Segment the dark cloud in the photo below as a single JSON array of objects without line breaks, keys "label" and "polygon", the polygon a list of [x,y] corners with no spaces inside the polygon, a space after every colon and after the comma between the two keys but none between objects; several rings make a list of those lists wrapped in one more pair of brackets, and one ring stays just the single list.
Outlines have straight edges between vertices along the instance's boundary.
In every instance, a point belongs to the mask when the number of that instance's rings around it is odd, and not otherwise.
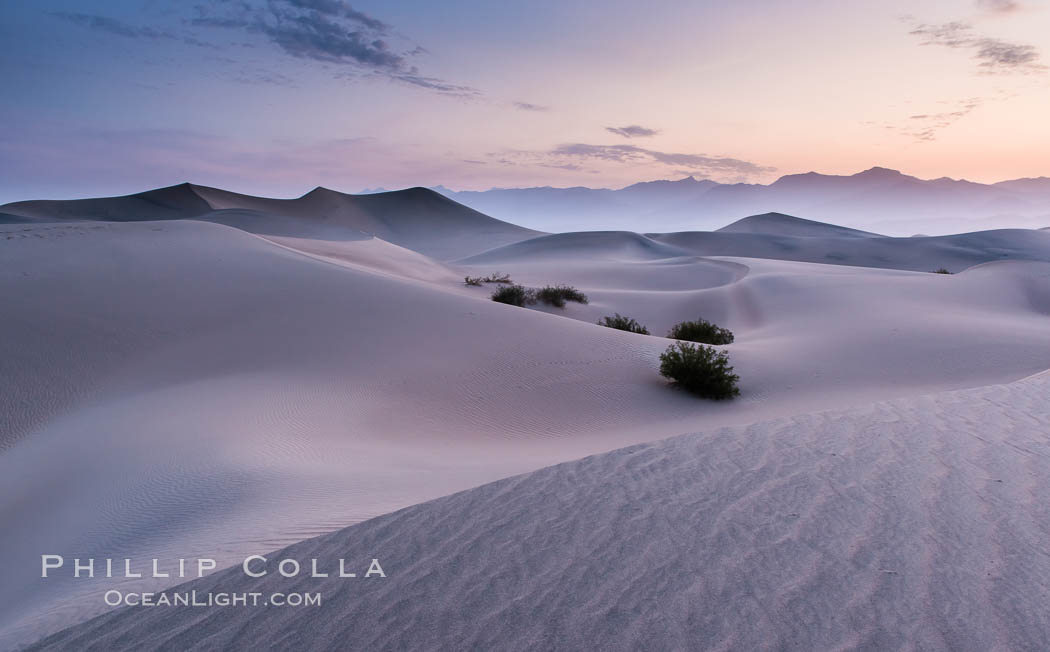
[{"label": "dark cloud", "polygon": [[470,96],[479,94],[476,89],[422,74],[416,66],[409,64],[408,58],[426,54],[426,49],[411,43],[404,51],[391,44],[392,27],[386,23],[354,8],[341,0],[270,0],[262,7],[240,2],[213,2],[209,5],[197,5],[198,16],[191,22],[198,26],[236,30],[263,35],[286,53],[297,58],[348,66],[384,76],[392,80],[449,95]]},{"label": "dark cloud", "polygon": [[[394,42],[403,40],[392,36],[393,28],[383,21],[357,10],[342,0],[271,0],[258,4],[235,0],[206,0],[193,6],[194,16],[183,22],[188,28],[226,30],[261,36],[292,57],[342,66],[349,70],[380,75],[392,80],[449,95],[470,96],[479,94],[476,89],[422,74],[416,65],[410,65],[411,58],[424,55],[427,50],[410,43],[402,47]],[[55,11],[54,16],[93,30],[130,38],[177,39],[190,45],[213,48],[217,46],[200,39],[196,33],[177,36],[171,32],[128,24],[108,16]]]},{"label": "dark cloud", "polygon": [[295,57],[334,63],[351,63],[373,68],[400,72],[405,64],[405,55],[395,51],[385,37],[390,27],[383,22],[367,15],[338,0],[271,0],[260,6],[239,2],[213,2],[196,6],[198,14],[191,22],[194,26],[242,30],[263,35],[287,53]]},{"label": "dark cloud", "polygon": [[911,34],[922,38],[922,45],[938,45],[951,48],[971,50],[981,72],[987,74],[1028,73],[1041,73],[1046,71],[1046,66],[1040,63],[1040,54],[1037,48],[1031,45],[1011,43],[1000,39],[981,36],[974,33],[970,24],[963,22],[950,22],[937,25],[921,24],[912,29]]},{"label": "dark cloud", "polygon": [[525,111],[542,112],[550,111],[550,107],[524,102],[514,102],[513,105],[517,109]]},{"label": "dark cloud", "polygon": [[390,28],[386,23],[353,9],[351,6],[340,0],[285,0],[290,5],[303,9],[313,10],[322,15],[345,18],[377,31],[385,31]]},{"label": "dark cloud", "polygon": [[643,137],[651,137],[660,133],[660,131],[636,125],[629,125],[622,127],[606,127],[606,131],[628,138]]},{"label": "dark cloud", "polygon": [[568,158],[581,159],[593,159],[625,163],[655,163],[687,169],[696,172],[720,175],[731,174],[742,176],[760,175],[775,171],[775,168],[762,166],[748,161],[726,157],[713,157],[697,154],[664,152],[626,144],[610,145],[598,145],[581,143],[562,144],[546,154],[555,160]]}]

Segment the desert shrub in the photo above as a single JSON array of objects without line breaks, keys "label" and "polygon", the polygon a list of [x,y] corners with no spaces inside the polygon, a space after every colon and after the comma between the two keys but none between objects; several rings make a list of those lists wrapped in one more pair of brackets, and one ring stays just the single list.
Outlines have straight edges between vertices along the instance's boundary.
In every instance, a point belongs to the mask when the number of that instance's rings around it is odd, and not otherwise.
[{"label": "desert shrub", "polygon": [[734,336],[730,330],[718,326],[703,319],[699,319],[695,321],[687,321],[676,324],[667,335],[672,339],[708,344],[718,345],[731,344],[734,340]]},{"label": "desert shrub", "polygon": [[641,325],[635,320],[616,313],[613,317],[607,316],[597,323],[602,326],[645,335],[649,335],[649,331],[646,327]]},{"label": "desert shrub", "polygon": [[949,270],[943,267],[940,267],[932,272],[932,273],[937,274],[953,274]]},{"label": "desert shrub", "polygon": [[535,297],[538,301],[552,305],[556,307],[564,307],[567,301],[572,301],[584,304],[588,303],[587,296],[572,286],[547,286],[535,291]]},{"label": "desert shrub", "polygon": [[472,277],[468,276],[463,280],[467,286],[481,286],[484,280],[480,277]]},{"label": "desert shrub", "polygon": [[491,295],[492,300],[498,302],[521,307],[529,303],[535,303],[532,291],[520,285],[514,284],[502,286]]},{"label": "desert shrub", "polygon": [[737,384],[739,377],[733,373],[733,367],[728,364],[728,357],[726,353],[702,344],[697,345],[684,342],[677,342],[669,347],[660,357],[660,374],[672,380],[677,385],[697,396],[716,400],[729,399],[740,394]]},{"label": "desert shrub", "polygon": [[509,274],[501,273],[496,272],[488,276],[480,279],[480,280],[486,283],[509,284],[513,284]]}]

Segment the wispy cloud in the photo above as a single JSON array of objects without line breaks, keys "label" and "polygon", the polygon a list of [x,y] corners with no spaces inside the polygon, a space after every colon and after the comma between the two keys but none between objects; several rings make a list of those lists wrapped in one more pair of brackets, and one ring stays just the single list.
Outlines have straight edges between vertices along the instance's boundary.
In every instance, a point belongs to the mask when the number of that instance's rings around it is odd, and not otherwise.
[{"label": "wispy cloud", "polygon": [[517,101],[519,102],[513,102],[513,106],[518,109],[523,111],[544,112],[549,111],[551,107],[530,103]]},{"label": "wispy cloud", "polygon": [[979,71],[984,74],[1043,73],[1048,68],[1040,62],[1040,53],[1036,47],[1028,44],[1012,43],[1001,39],[982,36],[975,33],[969,23],[956,21],[940,24],[920,24],[914,27],[910,33],[922,39],[921,45],[937,45],[955,49],[963,49],[970,50],[974,59],[978,62]]},{"label": "wispy cloud", "polygon": [[184,33],[179,34],[167,29],[159,29],[149,26],[134,25],[108,16],[73,12],[54,11],[49,12],[51,16],[101,33],[129,38],[162,39],[179,40],[189,45],[215,49],[216,45],[201,40],[192,35]]},{"label": "wispy cloud", "polygon": [[606,127],[606,131],[626,138],[647,137],[653,137],[661,132],[658,130],[652,129],[637,125],[630,125],[621,127]]},{"label": "wispy cloud", "polygon": [[1000,14],[1013,13],[1021,8],[1021,3],[1017,0],[976,0],[977,7],[985,12]]},{"label": "wispy cloud", "polygon": [[716,157],[690,153],[667,152],[626,144],[604,145],[580,143],[566,143],[546,151],[505,151],[488,155],[493,162],[509,165],[532,165],[542,167],[554,167],[569,170],[581,170],[584,162],[598,163],[602,162],[629,165],[658,165],[679,170],[686,169],[689,173],[739,180],[765,175],[774,172],[775,168],[760,165],[749,161],[728,157]]},{"label": "wispy cloud", "polygon": [[114,35],[132,38],[176,38],[173,34],[167,31],[162,31],[149,27],[135,26],[107,16],[70,12],[57,12],[49,12],[53,16],[84,27]]},{"label": "wispy cloud", "polygon": [[899,133],[920,142],[935,141],[940,131],[951,126],[978,108],[986,101],[982,98],[975,97],[955,102],[949,110],[941,110],[910,115],[904,121],[894,124],[883,124],[882,127]]}]

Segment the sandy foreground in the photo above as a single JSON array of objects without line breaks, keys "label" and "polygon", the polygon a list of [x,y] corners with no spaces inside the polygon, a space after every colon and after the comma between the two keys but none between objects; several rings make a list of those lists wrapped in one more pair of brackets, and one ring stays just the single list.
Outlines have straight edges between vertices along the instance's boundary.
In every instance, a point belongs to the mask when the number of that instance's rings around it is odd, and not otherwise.
[{"label": "sandy foreground", "polygon": [[[40,640],[55,649],[243,648],[270,645],[299,649],[472,647],[503,648],[775,648],[1041,649],[1047,646],[1046,465],[1050,379],[1032,376],[1050,368],[1050,232],[1014,229],[929,238],[888,238],[776,215],[751,218],[719,232],[641,235],[624,231],[544,235],[489,218],[422,189],[356,198],[320,189],[297,200],[265,200],[197,186],[180,186],[126,198],[5,205],[0,234],[0,291],[5,307],[0,352],[0,525],[0,649]],[[217,558],[220,568],[291,545],[280,557],[380,557],[388,578],[289,580],[273,575],[250,583],[237,566],[195,584],[238,591],[276,584],[324,594],[320,608],[111,609],[101,601],[105,590],[165,589],[181,580],[40,578],[39,555],[140,559]],[[669,387],[656,371],[670,325],[702,316],[732,329],[738,340],[727,348],[741,380],[742,397],[726,404],[699,401]],[[491,287],[465,287],[461,277],[495,271],[529,285],[569,283],[588,293],[590,304],[525,310],[490,302]],[[616,311],[648,325],[651,338],[599,327],[593,322]]]}]

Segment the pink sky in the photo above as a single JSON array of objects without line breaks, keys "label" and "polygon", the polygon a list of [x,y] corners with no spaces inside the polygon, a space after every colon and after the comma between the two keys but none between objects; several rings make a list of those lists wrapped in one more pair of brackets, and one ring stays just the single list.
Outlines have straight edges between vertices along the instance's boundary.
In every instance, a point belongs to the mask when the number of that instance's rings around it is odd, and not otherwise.
[{"label": "pink sky", "polygon": [[[453,1],[440,7],[419,1],[317,4],[340,9],[306,11],[290,0],[275,0],[235,14],[223,3],[113,3],[91,9],[63,0],[0,7],[6,91],[0,112],[7,128],[0,138],[0,201],[133,191],[185,181],[271,195],[295,195],[321,184],[345,191],[441,184],[457,189],[539,185],[615,187],[642,180],[692,175],[724,181],[768,182],[784,174],[811,171],[848,174],[879,164],[926,178],[948,176],[986,182],[1050,174],[1050,72],[1050,7],[1045,0],[937,0],[866,2],[759,0],[747,2],[669,2],[646,8],[621,0],[596,5],[582,0],[489,7]],[[279,12],[299,12],[316,26],[291,32]]]}]

